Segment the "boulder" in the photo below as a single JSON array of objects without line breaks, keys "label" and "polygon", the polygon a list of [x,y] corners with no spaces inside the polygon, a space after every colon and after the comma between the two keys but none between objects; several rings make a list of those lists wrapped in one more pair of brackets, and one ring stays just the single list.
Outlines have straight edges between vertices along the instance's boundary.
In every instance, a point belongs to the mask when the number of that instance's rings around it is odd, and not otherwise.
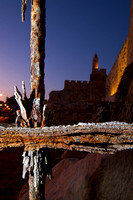
[{"label": "boulder", "polygon": [[87,154],[84,158],[80,159],[76,157],[70,158],[66,158],[62,160],[53,168],[53,180],[46,179],[46,200],[73,200],[88,200],[88,185],[89,179],[99,166],[103,157],[102,155],[98,154]]}]

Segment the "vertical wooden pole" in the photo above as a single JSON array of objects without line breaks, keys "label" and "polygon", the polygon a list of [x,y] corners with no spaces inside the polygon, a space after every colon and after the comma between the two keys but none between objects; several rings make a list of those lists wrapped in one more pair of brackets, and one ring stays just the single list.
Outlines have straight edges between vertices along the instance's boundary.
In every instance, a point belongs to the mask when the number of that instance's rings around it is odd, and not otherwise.
[{"label": "vertical wooden pole", "polygon": [[41,149],[33,151],[24,151],[23,154],[23,173],[22,177],[25,178],[26,173],[29,172],[29,199],[32,200],[45,200],[45,188],[44,190],[45,183],[45,179],[46,175],[50,175],[48,168],[48,163],[46,155],[47,154],[47,150],[43,148],[41,148]]},{"label": "vertical wooden pole", "polygon": [[44,68],[45,48],[45,38],[46,34],[45,25],[45,15],[46,17],[45,10],[45,0],[34,0],[32,1],[31,10],[31,38],[30,42],[31,52],[31,81],[30,79],[31,87],[31,94],[35,89],[35,99],[33,107],[34,107],[33,112],[33,117],[37,122],[37,126],[40,126],[42,120],[42,116],[44,101],[45,92],[44,81]]},{"label": "vertical wooden pole", "polygon": [[[43,124],[44,116],[43,117],[44,100],[45,95],[44,78],[44,69],[45,49],[45,38],[46,34],[45,19],[46,17],[45,0],[31,0],[31,37],[30,41],[31,53],[31,75],[30,80],[31,90],[31,94],[29,99],[27,99],[26,94],[25,86],[24,83],[22,84],[24,93],[24,100],[22,99],[22,95],[21,95],[16,86],[14,92],[16,100],[18,103],[20,107],[22,118],[27,126],[34,127],[42,126],[40,125]],[[25,17],[25,13],[27,2],[27,0],[22,0],[22,21],[24,21]]]},{"label": "vertical wooden pole", "polygon": [[[31,6],[31,38],[30,42],[31,52],[31,78],[30,82],[31,86],[31,94],[35,89],[35,97],[33,105],[32,116],[34,120],[34,126],[39,126],[41,126],[44,101],[45,92],[44,83],[44,69],[45,47],[45,38],[46,34],[45,25],[45,0],[33,0]],[[44,166],[42,169],[42,167],[44,160],[43,150],[42,149],[38,151],[35,151],[33,156],[34,162],[33,173],[34,174],[30,173],[29,178],[29,198],[32,200],[43,200],[45,199],[44,186],[45,179],[44,170]],[[35,121],[36,121],[36,125],[35,125]]]},{"label": "vertical wooden pole", "polygon": [[45,49],[45,37],[46,33],[45,28],[45,0],[33,0],[31,7],[31,38],[30,42],[31,52],[31,90],[32,92],[35,88],[35,97],[38,98],[43,98],[44,100],[44,67]]},{"label": "vertical wooden pole", "polygon": [[[30,80],[31,88],[31,94],[33,94],[35,90],[35,96],[32,107],[30,119],[34,122],[34,126],[39,127],[37,126],[41,126],[42,120],[43,118],[42,113],[43,115],[44,98],[45,94],[44,79],[44,69],[45,47],[45,38],[46,34],[45,21],[45,0],[31,0],[31,37],[30,41],[31,53],[31,76]],[[23,178],[25,178],[25,175],[28,170],[29,172],[29,199],[32,200],[44,200],[45,198],[45,192],[44,188],[45,178],[47,174],[47,152],[49,151],[43,148],[35,151],[31,151],[25,152],[24,150],[23,157]],[[22,21],[24,21],[25,17],[25,12],[26,8],[27,0],[22,0]],[[23,85],[23,91],[26,96],[24,84]],[[26,120],[25,121],[28,119],[25,116]],[[18,92],[15,93],[18,94]]]},{"label": "vertical wooden pole", "polygon": [[[31,121],[33,121],[35,127],[41,126],[42,121],[43,117],[44,98],[45,94],[44,79],[44,69],[45,47],[45,38],[46,34],[45,21],[45,0],[31,0],[31,37],[30,41],[31,53],[31,77],[30,81],[31,87],[31,96],[28,101],[26,97],[26,92],[24,82],[23,85],[23,90],[24,96],[26,101],[25,106],[23,106],[21,96],[16,87],[15,89],[16,99],[20,106],[24,114],[22,116],[28,125],[28,121],[31,127],[32,125]],[[48,149],[42,148],[34,151],[27,151],[29,152],[24,151],[23,156],[23,178],[25,178],[26,172],[29,171],[29,200],[45,200],[45,192],[44,187],[46,174],[51,178],[51,169],[48,164],[47,160],[48,156]],[[22,0],[22,22],[25,18],[25,13],[27,2],[27,0]],[[35,97],[32,106],[32,97],[35,91]],[[29,116],[27,120],[27,113],[31,113],[30,118]],[[24,108],[27,107],[27,109]]]}]

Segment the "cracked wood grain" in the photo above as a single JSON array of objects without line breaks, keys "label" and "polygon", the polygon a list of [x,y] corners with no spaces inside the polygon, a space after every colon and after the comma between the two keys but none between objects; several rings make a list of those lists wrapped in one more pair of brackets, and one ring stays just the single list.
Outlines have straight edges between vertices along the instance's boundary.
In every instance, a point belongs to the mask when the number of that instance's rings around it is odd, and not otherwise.
[{"label": "cracked wood grain", "polygon": [[108,123],[98,123],[96,124],[92,123],[84,124],[80,124],[72,126],[68,125],[69,126],[58,126],[52,127],[36,128],[6,128],[0,127],[0,149],[23,146],[27,150],[38,150],[41,148],[60,148],[72,150],[73,149],[80,151],[94,152],[101,153],[114,153],[114,152],[126,149],[133,149],[133,124],[129,124],[116,122],[112,122]]}]

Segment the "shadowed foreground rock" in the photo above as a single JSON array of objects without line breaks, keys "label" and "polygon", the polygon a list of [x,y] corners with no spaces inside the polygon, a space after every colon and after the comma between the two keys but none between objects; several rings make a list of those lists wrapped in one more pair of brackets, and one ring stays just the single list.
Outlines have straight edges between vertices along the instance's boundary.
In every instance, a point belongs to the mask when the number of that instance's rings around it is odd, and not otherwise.
[{"label": "shadowed foreground rock", "polygon": [[89,200],[109,200],[113,199],[118,200],[132,200],[133,198],[133,159],[132,161],[133,154],[133,150],[125,150],[127,151],[122,151],[108,157],[108,159],[104,161],[102,165],[97,169],[96,173],[94,173],[89,182]]},{"label": "shadowed foreground rock", "polygon": [[[53,169],[53,175],[54,179],[51,181],[47,179],[45,188],[46,190],[46,200],[89,200],[113,200],[111,199],[120,200],[132,200],[133,194],[133,163],[132,159],[133,155],[133,150],[128,150],[119,152],[113,155],[104,155],[92,153],[89,153],[82,158],[78,158],[78,156],[73,157],[73,152],[69,152],[69,156],[63,158]],[[20,193],[19,200],[28,200],[28,184],[25,184]]]},{"label": "shadowed foreground rock", "polygon": [[9,149],[5,149],[4,151],[0,151],[0,200],[17,200],[18,198],[18,196],[22,186],[26,183],[26,181],[22,179],[22,168],[23,170],[22,162],[22,158],[23,148],[11,148]]}]

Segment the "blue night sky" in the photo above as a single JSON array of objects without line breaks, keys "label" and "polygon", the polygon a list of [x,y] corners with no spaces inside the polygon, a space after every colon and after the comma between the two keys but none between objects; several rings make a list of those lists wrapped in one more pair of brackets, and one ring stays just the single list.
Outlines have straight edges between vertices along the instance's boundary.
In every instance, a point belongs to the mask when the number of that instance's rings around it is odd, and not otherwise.
[{"label": "blue night sky", "polygon": [[[99,68],[106,68],[108,74],[128,34],[130,7],[130,0],[46,0],[46,48],[45,71],[45,79],[46,99],[50,91],[63,89],[65,80],[84,80],[88,81],[91,71],[93,57],[96,52],[99,57]],[[1,10],[0,15],[0,93],[4,94],[3,98],[13,96],[13,88],[16,84],[21,91],[21,81],[25,80],[28,94],[30,90],[30,10],[30,0],[29,0],[26,13],[26,19],[24,23],[21,22],[21,0],[0,0],[0,6]]]}]

